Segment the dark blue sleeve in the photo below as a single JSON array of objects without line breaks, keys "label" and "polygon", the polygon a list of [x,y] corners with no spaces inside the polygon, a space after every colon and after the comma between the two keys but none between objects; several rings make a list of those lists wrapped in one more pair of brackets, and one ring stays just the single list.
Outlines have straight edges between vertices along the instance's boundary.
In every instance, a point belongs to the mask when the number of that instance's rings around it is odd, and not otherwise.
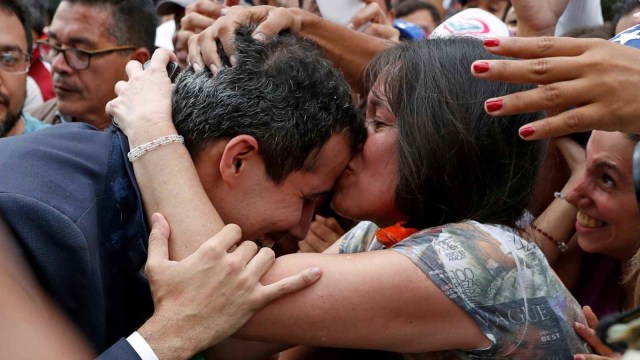
[{"label": "dark blue sleeve", "polygon": [[125,338],[121,338],[118,342],[109,348],[98,357],[97,360],[142,360],[133,348]]}]

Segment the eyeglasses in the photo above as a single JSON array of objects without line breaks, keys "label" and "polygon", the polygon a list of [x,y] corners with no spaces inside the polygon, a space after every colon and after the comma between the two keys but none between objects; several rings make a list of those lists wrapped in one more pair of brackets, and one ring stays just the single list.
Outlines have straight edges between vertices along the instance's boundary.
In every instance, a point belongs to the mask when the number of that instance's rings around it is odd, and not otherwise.
[{"label": "eyeglasses", "polygon": [[114,52],[130,50],[136,49],[137,47],[128,45],[90,51],[71,47],[69,48],[63,48],[52,44],[45,40],[38,40],[38,45],[41,59],[50,63],[52,63],[58,54],[62,53],[65,61],[72,69],[79,71],[89,68],[92,57],[106,55]]},{"label": "eyeglasses", "polygon": [[0,52],[0,68],[5,72],[15,74],[23,74],[28,72],[30,67],[31,57],[19,50],[6,50]]}]

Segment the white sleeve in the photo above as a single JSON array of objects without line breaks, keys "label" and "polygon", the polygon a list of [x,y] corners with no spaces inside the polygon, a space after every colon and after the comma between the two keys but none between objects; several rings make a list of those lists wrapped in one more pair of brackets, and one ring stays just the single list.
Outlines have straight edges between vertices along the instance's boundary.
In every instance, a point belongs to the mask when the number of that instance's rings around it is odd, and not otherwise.
[{"label": "white sleeve", "polygon": [[138,332],[134,332],[126,339],[140,357],[143,360],[159,360],[153,350],[142,336]]},{"label": "white sleeve", "polygon": [[570,0],[568,5],[558,22],[555,32],[555,36],[560,36],[569,31],[577,28],[586,27],[594,27],[603,25],[604,21],[601,7],[600,0]]}]

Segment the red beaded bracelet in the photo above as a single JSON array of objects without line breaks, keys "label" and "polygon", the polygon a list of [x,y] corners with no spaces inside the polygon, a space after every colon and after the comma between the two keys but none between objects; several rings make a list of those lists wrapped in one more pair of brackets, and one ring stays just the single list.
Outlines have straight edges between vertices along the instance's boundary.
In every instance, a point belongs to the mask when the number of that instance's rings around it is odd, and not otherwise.
[{"label": "red beaded bracelet", "polygon": [[567,242],[557,241],[552,236],[543,230],[539,228],[532,222],[530,225],[532,228],[538,232],[551,241],[555,243],[558,248],[561,252],[565,252],[567,249]]}]

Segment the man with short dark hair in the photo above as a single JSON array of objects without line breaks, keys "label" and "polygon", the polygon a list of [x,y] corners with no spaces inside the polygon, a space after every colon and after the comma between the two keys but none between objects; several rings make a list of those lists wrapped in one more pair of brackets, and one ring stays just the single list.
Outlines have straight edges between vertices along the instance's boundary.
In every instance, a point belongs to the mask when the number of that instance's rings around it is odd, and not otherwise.
[{"label": "man with short dark hair", "polygon": [[27,74],[29,70],[32,39],[27,10],[24,6],[14,0],[0,0],[0,138],[2,137],[25,134],[47,126],[23,111],[26,95]]},{"label": "man with short dark hair", "polygon": [[104,110],[106,103],[115,97],[114,86],[117,81],[126,79],[125,66],[131,59],[144,63],[154,51],[155,30],[158,22],[154,7],[151,0],[63,0],[58,6],[48,31],[48,40],[39,42],[40,55],[51,63],[56,97],[34,111],[34,115],[49,123],[55,124],[75,121],[86,122],[100,129],[106,128],[112,121]]},{"label": "man with short dark hair", "polygon": [[[200,316],[199,309],[215,299],[206,299],[186,304],[184,299],[164,304],[166,294],[154,294],[156,312],[145,322],[152,313],[152,301],[147,284],[140,275],[147,248],[144,212],[131,165],[127,159],[128,146],[123,133],[99,131],[85,124],[63,124],[18,141],[0,143],[0,167],[15,170],[0,174],[0,212],[14,232],[36,275],[45,288],[87,336],[99,352],[121,339],[108,353],[116,359],[115,351],[132,350],[128,344],[149,350],[160,358],[186,358],[213,344],[210,332],[232,334],[259,306],[251,306],[229,324],[220,319],[222,330],[209,328],[211,321],[198,322],[199,317],[218,317],[211,309]],[[212,200],[222,219],[240,225],[243,238],[271,242],[290,236],[301,239],[307,233],[316,197],[329,191],[349,161],[351,152],[364,139],[364,126],[353,102],[348,84],[313,45],[290,34],[282,34],[265,43],[256,42],[245,28],[236,38],[237,66],[221,68],[214,76],[208,69],[188,69],[178,78],[173,97],[174,122],[186,141],[207,196]],[[174,134],[168,134],[129,151],[130,161],[182,140]],[[252,255],[258,250],[243,243],[231,254],[223,249],[223,256],[247,252]],[[176,283],[193,292],[212,286],[207,283],[191,285],[187,280]],[[226,270],[217,268],[218,260],[203,265],[219,278]],[[243,303],[240,295],[225,293],[219,296]],[[28,154],[29,166],[17,166],[16,161]],[[137,330],[127,341],[122,338]],[[172,244],[176,247],[188,247],[184,244]],[[289,287],[280,287],[280,295]]]}]

